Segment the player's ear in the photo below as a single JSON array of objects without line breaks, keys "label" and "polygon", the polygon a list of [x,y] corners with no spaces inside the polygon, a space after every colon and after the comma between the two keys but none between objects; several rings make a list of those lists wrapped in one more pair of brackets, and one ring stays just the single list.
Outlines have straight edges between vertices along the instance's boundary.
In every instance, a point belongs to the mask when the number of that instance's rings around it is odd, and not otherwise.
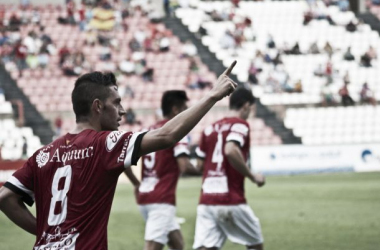
[{"label": "player's ear", "polygon": [[96,113],[100,113],[103,108],[103,104],[99,99],[95,99],[92,104],[92,107],[91,107],[94,112]]}]

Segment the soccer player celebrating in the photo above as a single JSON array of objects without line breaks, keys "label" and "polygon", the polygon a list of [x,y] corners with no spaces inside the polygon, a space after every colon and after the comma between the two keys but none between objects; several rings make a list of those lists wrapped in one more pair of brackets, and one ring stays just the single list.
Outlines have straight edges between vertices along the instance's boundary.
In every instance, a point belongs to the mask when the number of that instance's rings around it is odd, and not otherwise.
[{"label": "soccer player celebrating", "polygon": [[246,121],[250,114],[254,109],[254,104],[255,100],[250,90],[243,88],[239,88],[231,95],[230,102],[230,115],[205,128],[202,134],[200,145],[196,150],[197,156],[199,159],[198,166],[203,169],[203,179],[200,203],[197,209],[197,214],[195,234],[195,238],[193,246],[194,249],[220,249],[228,237],[233,242],[247,246],[247,249],[255,249],[259,250],[263,249],[263,240],[259,221],[251,209],[246,203],[244,192],[244,177],[248,178],[260,187],[265,184],[265,178],[260,174],[253,174],[250,170],[246,163],[248,158],[250,146],[250,133],[249,125]]},{"label": "soccer player celebrating", "polygon": [[[139,157],[146,154],[173,146],[185,136],[211,108],[216,102],[233,92],[237,84],[227,77],[236,63],[235,61],[218,79],[212,90],[200,101],[196,105],[177,116],[160,128],[144,133],[137,133],[117,131],[121,117],[125,114],[118,91],[115,77],[112,73],[104,74],[97,72],[86,74],[77,79],[72,95],[72,101],[77,124],[74,130],[38,150],[0,189],[0,208],[16,225],[37,236],[33,249],[107,249],[107,226],[111,207],[118,178],[123,171],[136,163]],[[31,205],[36,202],[36,219],[30,212],[23,203]]]},{"label": "soccer player celebrating", "polygon": [[[129,178],[138,190],[137,197],[137,201],[141,212],[146,222],[145,235],[145,250],[159,250],[163,249],[164,245],[168,244],[169,248],[179,250],[183,249],[183,238],[178,224],[175,217],[176,209],[176,201],[175,192],[180,173],[197,174],[199,173],[190,162],[188,144],[189,144],[188,137],[185,137],[173,147],[148,154],[142,157],[142,178],[141,185],[139,182],[129,170],[125,172]],[[149,130],[160,128],[177,115],[188,108],[186,104],[188,100],[186,92],[178,90],[172,90],[164,93],[162,98],[161,107],[165,119],[150,127]]]}]

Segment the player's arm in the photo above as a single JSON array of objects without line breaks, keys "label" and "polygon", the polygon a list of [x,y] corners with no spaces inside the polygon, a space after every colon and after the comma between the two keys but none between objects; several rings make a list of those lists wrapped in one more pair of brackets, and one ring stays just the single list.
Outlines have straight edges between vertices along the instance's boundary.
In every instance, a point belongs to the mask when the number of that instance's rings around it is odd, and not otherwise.
[{"label": "player's arm", "polygon": [[138,200],[138,192],[140,184],[140,182],[134,174],[132,170],[132,168],[126,168],[124,172],[125,174],[128,178],[134,187],[134,193],[136,201]]},{"label": "player's arm", "polygon": [[36,225],[36,218],[32,214],[27,208],[24,203],[21,196],[15,193],[6,187],[0,187],[0,210],[13,222],[21,228],[30,233],[36,235],[37,228]]},{"label": "player's arm", "polygon": [[204,168],[204,160],[200,158],[197,158],[197,165],[196,167],[199,172],[202,173]]},{"label": "player's arm", "polygon": [[257,184],[259,188],[265,184],[265,177],[260,174],[253,174],[250,170],[245,162],[244,158],[239,147],[236,143],[232,141],[228,141],[225,145],[224,150],[225,155],[230,164],[240,173],[244,176],[248,178],[253,182]]},{"label": "player's arm", "polygon": [[183,155],[176,158],[178,166],[179,166],[180,171],[182,174],[195,175],[200,175],[201,173],[191,162],[189,157],[187,155]]},{"label": "player's arm", "polygon": [[153,130],[146,133],[141,142],[141,145],[138,154],[140,156],[156,151],[161,150],[173,146],[191,131],[204,115],[214,106],[216,102],[229,95],[233,92],[237,85],[228,76],[237,62],[235,60],[228,69],[218,78],[217,82],[211,91],[194,106],[176,116],[159,129]]},{"label": "player's arm", "polygon": [[134,174],[131,168],[126,168],[124,171],[125,174],[128,178],[134,187],[139,187],[140,183],[140,182]]}]

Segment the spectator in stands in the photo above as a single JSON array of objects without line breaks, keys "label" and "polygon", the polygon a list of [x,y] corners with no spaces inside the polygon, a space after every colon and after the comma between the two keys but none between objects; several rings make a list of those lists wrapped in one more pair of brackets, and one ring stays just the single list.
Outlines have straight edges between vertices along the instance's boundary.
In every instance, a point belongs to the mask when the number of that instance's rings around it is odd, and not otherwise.
[{"label": "spectator in stands", "polygon": [[136,121],[136,116],[134,112],[131,108],[128,108],[126,111],[125,115],[126,123],[130,125],[133,125],[139,122]]},{"label": "spectator in stands", "polygon": [[100,60],[104,61],[108,61],[112,59],[111,48],[109,46],[103,45],[101,48],[100,54],[99,59],[100,57]]},{"label": "spectator in stands", "polygon": [[341,102],[343,106],[351,106],[355,104],[352,98],[349,93],[348,86],[348,84],[344,83],[343,87],[339,90],[339,94],[341,97]]},{"label": "spectator in stands", "polygon": [[232,33],[228,30],[226,30],[220,41],[220,44],[223,49],[226,49],[235,48],[236,45],[235,40]]},{"label": "spectator in stands", "polygon": [[368,52],[367,52],[361,56],[360,65],[364,67],[372,67],[371,61],[372,59]]},{"label": "spectator in stands", "polygon": [[347,0],[338,0],[338,6],[340,10],[340,11],[344,12],[349,10],[349,1]]},{"label": "spectator in stands", "polygon": [[53,43],[53,41],[49,35],[45,32],[45,28],[44,26],[40,26],[40,40],[44,43],[49,44]]},{"label": "spectator in stands", "polygon": [[346,72],[343,78],[343,81],[345,84],[349,84],[350,82],[350,78],[349,71],[346,71]]},{"label": "spectator in stands", "polygon": [[38,57],[36,53],[31,53],[33,54],[29,54],[26,59],[26,62],[28,66],[28,68],[32,69],[36,69],[39,65]]},{"label": "spectator in stands", "polygon": [[85,31],[86,25],[86,7],[85,2],[86,1],[82,0],[80,6],[79,11],[78,9],[79,25],[80,31]]},{"label": "spectator in stands", "polygon": [[2,30],[1,32],[0,41],[0,46],[4,46],[3,45],[8,43],[9,42],[9,38],[8,34],[6,30]]},{"label": "spectator in stands", "polygon": [[209,80],[203,78],[200,74],[197,74],[196,77],[191,77],[191,76],[189,73],[187,87],[191,89],[203,89],[207,88],[212,87],[212,83],[208,81]]},{"label": "spectator in stands", "polygon": [[38,25],[40,24],[41,16],[39,11],[37,7],[36,6],[33,10],[31,18],[31,23]]},{"label": "spectator in stands", "polygon": [[147,35],[144,29],[143,28],[139,28],[134,34],[134,37],[140,45],[140,48],[143,43],[144,45],[144,42],[147,37]]},{"label": "spectator in stands", "polygon": [[302,54],[300,50],[299,44],[297,41],[296,43],[290,50],[288,54],[294,55],[298,55]]},{"label": "spectator in stands", "polygon": [[251,84],[258,84],[257,74],[260,73],[261,69],[256,68],[254,63],[252,60],[249,70],[249,75],[248,79]]},{"label": "spectator in stands", "polygon": [[310,46],[309,51],[310,54],[318,54],[320,53],[317,42],[313,42]]},{"label": "spectator in stands", "polygon": [[276,68],[277,65],[284,63],[283,62],[281,58],[281,53],[279,52],[277,52],[276,56],[272,61],[272,62]]},{"label": "spectator in stands", "polygon": [[293,92],[298,93],[302,93],[303,91],[303,87],[301,79],[297,79],[299,80],[294,84]]},{"label": "spectator in stands", "polygon": [[376,59],[377,59],[377,52],[373,46],[370,46],[367,52],[369,56],[371,59],[371,60]]},{"label": "spectator in stands", "polygon": [[5,64],[11,61],[12,59],[12,53],[14,49],[13,48],[10,44],[7,43],[3,45],[0,51],[1,58],[3,63]]},{"label": "spectator in stands", "polygon": [[346,31],[351,32],[355,32],[357,29],[357,27],[353,21],[352,19],[346,26],[345,29],[346,27]]},{"label": "spectator in stands", "polygon": [[129,48],[133,51],[131,52],[138,51],[142,48],[142,47],[139,42],[138,42],[136,38],[132,38],[129,43]]},{"label": "spectator in stands", "polygon": [[16,64],[18,68],[20,78],[22,75],[22,71],[28,67],[26,62],[27,54],[27,48],[26,46],[22,44],[21,40],[20,40],[16,43],[15,50],[15,56]]},{"label": "spectator in stands", "polygon": [[330,59],[331,57],[334,52],[334,51],[330,43],[328,42],[327,41],[324,47],[324,51],[329,55]]},{"label": "spectator in stands", "polygon": [[130,85],[126,85],[124,91],[124,95],[122,96],[127,97],[128,97],[132,99],[134,99],[134,97],[135,95],[133,90]]},{"label": "spectator in stands", "polygon": [[55,134],[58,138],[61,134],[63,122],[61,116],[57,116],[54,122],[55,128]]},{"label": "spectator in stands", "polygon": [[61,67],[62,65],[69,56],[70,58],[70,51],[66,44],[59,50],[58,56],[59,54],[59,63]]},{"label": "spectator in stands", "polygon": [[346,52],[344,54],[344,60],[348,61],[352,61],[356,59],[355,58],[353,54],[351,52],[351,47],[348,47]]},{"label": "spectator in stands", "polygon": [[143,66],[144,66],[143,73],[141,75],[144,81],[147,82],[153,82],[154,71],[155,70],[146,66],[146,63],[144,63]]},{"label": "spectator in stands", "polygon": [[66,3],[67,19],[69,24],[74,25],[76,24],[75,17],[74,17],[76,9],[75,2],[74,0],[67,0]]},{"label": "spectator in stands", "polygon": [[270,34],[269,33],[267,40],[267,47],[271,49],[275,48],[276,46],[275,42],[272,35]]},{"label": "spectator in stands", "polygon": [[185,44],[182,47],[182,57],[193,57],[197,55],[197,49],[195,45],[189,40],[187,40]]},{"label": "spectator in stands", "polygon": [[189,60],[190,64],[189,62],[189,68],[191,72],[197,72],[199,71],[199,67],[197,62],[195,58],[196,57],[191,57]]},{"label": "spectator in stands", "polygon": [[8,25],[11,30],[17,30],[22,23],[20,17],[14,12],[13,12],[10,17],[9,21],[9,25]]},{"label": "spectator in stands", "polygon": [[87,45],[94,46],[96,44],[98,35],[97,36],[97,31],[95,29],[89,28],[86,33],[85,36],[85,44]]},{"label": "spectator in stands", "polygon": [[363,104],[370,104],[374,106],[376,106],[376,99],[374,97],[373,93],[369,87],[367,83],[364,83],[360,92],[360,102]]},{"label": "spectator in stands", "polygon": [[336,103],[333,92],[330,86],[331,84],[327,81],[325,85],[323,86],[321,91],[322,99],[322,106],[328,106],[335,105]]},{"label": "spectator in stands", "polygon": [[307,25],[313,20],[314,16],[312,12],[310,11],[308,11],[304,13],[304,16],[303,25],[307,26],[305,25]]},{"label": "spectator in stands", "polygon": [[162,52],[166,52],[170,50],[170,41],[168,37],[164,34],[162,34],[162,35],[159,39],[159,50]]},{"label": "spectator in stands", "polygon": [[331,61],[332,60],[328,60],[325,67],[325,75],[328,77],[332,77],[333,71],[333,65]]},{"label": "spectator in stands", "polygon": [[126,58],[120,62],[119,65],[119,70],[123,73],[127,75],[131,75],[135,73],[135,64],[130,58]]},{"label": "spectator in stands", "polygon": [[28,149],[28,144],[26,139],[23,135],[22,139],[23,141],[22,149],[22,153],[21,158],[23,159],[27,159],[28,157],[28,153],[27,155]]},{"label": "spectator in stands", "polygon": [[278,80],[274,77],[272,73],[270,73],[266,80],[265,84],[265,88],[266,92],[273,93],[281,93],[281,87]]},{"label": "spectator in stands", "polygon": [[322,66],[322,64],[317,65],[319,66],[314,70],[314,75],[320,77],[326,76],[325,75],[325,71]]}]

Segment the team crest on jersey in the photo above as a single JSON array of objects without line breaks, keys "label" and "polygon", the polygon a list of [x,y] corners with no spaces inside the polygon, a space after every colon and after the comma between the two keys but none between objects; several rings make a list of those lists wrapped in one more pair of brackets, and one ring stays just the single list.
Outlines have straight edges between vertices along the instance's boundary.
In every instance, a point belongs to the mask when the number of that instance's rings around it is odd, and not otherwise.
[{"label": "team crest on jersey", "polygon": [[115,146],[122,137],[126,132],[127,131],[114,131],[108,134],[106,141],[106,148],[108,152],[112,151]]},{"label": "team crest on jersey", "polygon": [[38,155],[37,154],[36,161],[37,163],[39,168],[43,168],[41,167],[45,166],[49,159],[50,155],[50,153],[48,152],[44,152],[44,150],[41,150]]}]

